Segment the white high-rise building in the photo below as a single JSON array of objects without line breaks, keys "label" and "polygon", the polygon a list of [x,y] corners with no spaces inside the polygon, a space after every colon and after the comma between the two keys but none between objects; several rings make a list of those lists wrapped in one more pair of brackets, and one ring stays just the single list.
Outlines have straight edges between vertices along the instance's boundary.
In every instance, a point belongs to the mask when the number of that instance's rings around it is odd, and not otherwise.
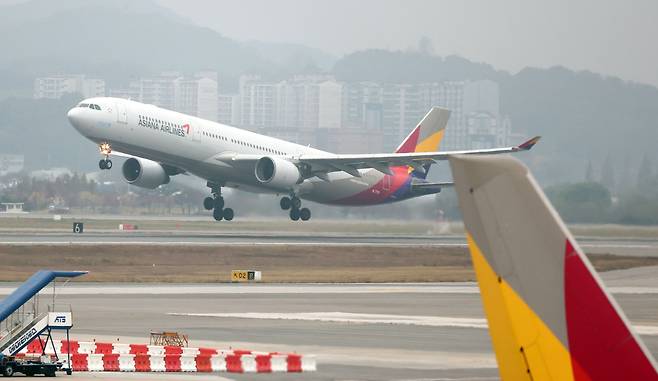
[{"label": "white high-rise building", "polygon": [[218,117],[217,122],[233,126],[236,126],[240,125],[240,98],[239,94],[218,94]]},{"label": "white high-rise building", "polygon": [[183,76],[177,72],[163,72],[160,76],[150,77],[144,77],[130,83],[129,88],[109,89],[110,96],[135,100],[141,102],[203,118],[214,121],[218,119],[218,91],[217,74],[213,72],[198,72],[191,78]]},{"label": "white high-rise building", "polygon": [[41,77],[35,78],[34,85],[34,91],[33,98],[38,99],[44,98],[51,99],[58,99],[67,94],[79,93],[83,98],[98,97],[105,96],[105,81],[101,79],[91,78],[86,78],[86,76],[81,74],[75,75],[61,75],[46,77]]},{"label": "white high-rise building", "polygon": [[343,85],[333,80],[329,80],[318,84],[318,127],[325,129],[338,129],[342,127],[342,123]]}]

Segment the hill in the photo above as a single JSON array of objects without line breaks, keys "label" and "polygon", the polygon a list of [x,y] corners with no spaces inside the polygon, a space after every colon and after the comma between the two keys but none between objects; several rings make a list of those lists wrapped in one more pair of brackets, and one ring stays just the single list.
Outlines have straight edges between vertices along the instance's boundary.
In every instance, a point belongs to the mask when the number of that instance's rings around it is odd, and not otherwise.
[{"label": "hill", "polygon": [[593,162],[599,175],[606,157],[611,157],[612,167],[618,174],[625,171],[635,171],[644,155],[657,159],[655,147],[658,137],[658,89],[652,86],[630,82],[585,71],[576,72],[562,67],[555,67],[547,69],[527,68],[515,74],[497,70],[490,65],[452,56],[444,58],[415,52],[369,50],[354,53],[344,57],[335,64],[334,71],[339,80],[350,81],[413,82],[491,79],[500,83],[500,94],[501,112],[511,117],[513,129],[531,135],[543,135],[543,140],[527,159],[540,178],[550,181],[583,180],[588,161]]}]

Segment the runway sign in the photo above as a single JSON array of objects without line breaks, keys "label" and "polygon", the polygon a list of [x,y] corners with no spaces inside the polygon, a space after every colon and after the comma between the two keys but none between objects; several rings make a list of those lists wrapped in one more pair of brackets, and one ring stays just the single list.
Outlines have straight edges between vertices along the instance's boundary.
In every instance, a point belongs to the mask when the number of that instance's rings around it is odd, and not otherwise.
[{"label": "runway sign", "polygon": [[231,274],[231,282],[246,282],[257,281],[255,282],[261,281],[261,271],[245,270],[233,270]]},{"label": "runway sign", "polygon": [[73,233],[75,233],[79,234],[83,233],[84,228],[83,223],[79,222],[74,222],[73,225]]}]

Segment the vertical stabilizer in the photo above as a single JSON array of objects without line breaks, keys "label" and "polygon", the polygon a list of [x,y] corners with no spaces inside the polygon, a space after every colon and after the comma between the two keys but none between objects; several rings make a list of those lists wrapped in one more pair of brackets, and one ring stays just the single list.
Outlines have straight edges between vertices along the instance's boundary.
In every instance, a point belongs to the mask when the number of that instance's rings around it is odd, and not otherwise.
[{"label": "vertical stabilizer", "polygon": [[[404,140],[396,150],[395,153],[430,152],[435,152],[439,151],[440,144],[443,138],[446,126],[450,117],[450,110],[437,107],[433,107],[425,116],[421,121]],[[412,173],[415,177],[425,178],[429,169],[429,164],[423,171],[417,170]]]},{"label": "vertical stabilizer", "polygon": [[505,380],[658,380],[654,361],[601,281],[593,268],[525,166],[511,157],[458,156],[449,158],[467,233],[467,237],[501,377]]}]

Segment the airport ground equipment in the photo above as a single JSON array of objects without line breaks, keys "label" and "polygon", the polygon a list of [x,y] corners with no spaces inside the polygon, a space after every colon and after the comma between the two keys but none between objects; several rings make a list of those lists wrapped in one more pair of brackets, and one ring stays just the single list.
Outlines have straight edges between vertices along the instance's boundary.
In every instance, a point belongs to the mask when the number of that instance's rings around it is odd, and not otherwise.
[{"label": "airport ground equipment", "polygon": [[[41,351],[40,355],[45,355],[48,345],[55,347],[52,335],[53,331],[65,331],[68,340],[69,331],[72,326],[72,314],[70,306],[66,307],[56,304],[56,280],[63,277],[67,283],[70,279],[87,273],[82,271],[63,271],[41,270],[34,274],[7,297],[0,302],[0,352],[5,356],[13,356],[17,354],[31,342],[38,340]],[[52,295],[42,295],[41,291],[52,283]],[[35,364],[38,360],[30,360]],[[57,355],[55,360],[59,362]],[[69,366],[67,373],[71,371]],[[70,364],[70,359],[66,362]],[[39,360],[43,364],[43,360]]]},{"label": "airport ground equipment", "polygon": [[152,331],[150,334],[150,345],[163,346],[186,347],[188,346],[188,335],[182,334],[178,332],[169,332],[165,331],[161,332],[156,332]]},{"label": "airport ground equipment", "polygon": [[36,360],[31,360],[23,358],[17,358],[13,356],[7,356],[0,354],[0,374],[5,377],[10,377],[18,373],[22,374],[26,376],[43,375],[47,377],[54,377],[57,370],[61,369],[62,365],[61,363],[53,363],[48,356],[44,358]]}]

